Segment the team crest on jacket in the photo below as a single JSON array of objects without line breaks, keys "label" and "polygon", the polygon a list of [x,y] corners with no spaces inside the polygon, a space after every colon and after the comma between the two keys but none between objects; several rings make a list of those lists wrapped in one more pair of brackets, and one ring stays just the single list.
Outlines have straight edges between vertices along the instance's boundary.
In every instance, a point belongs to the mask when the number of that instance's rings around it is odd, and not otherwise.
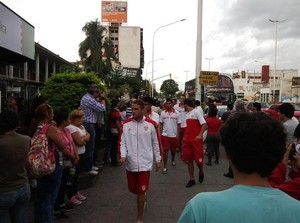
[{"label": "team crest on jacket", "polygon": [[144,130],[147,131],[148,130],[148,126],[144,126]]}]

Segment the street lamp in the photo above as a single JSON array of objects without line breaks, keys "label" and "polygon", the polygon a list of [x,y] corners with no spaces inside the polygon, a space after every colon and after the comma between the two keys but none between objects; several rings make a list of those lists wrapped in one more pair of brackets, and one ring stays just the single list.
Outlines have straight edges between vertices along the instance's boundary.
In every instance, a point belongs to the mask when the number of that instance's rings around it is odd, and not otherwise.
[{"label": "street lamp", "polygon": [[210,61],[214,59],[215,58],[206,58],[204,59],[208,60],[208,71],[210,71]]},{"label": "street lamp", "polygon": [[[152,61],[154,61],[154,46],[155,35],[159,29],[160,30],[162,28],[178,23],[186,20],[187,19],[183,19],[170,23],[164,25],[159,27],[154,31],[152,41]],[[152,64],[152,84],[151,95],[153,98],[153,92],[154,88],[153,84],[154,74],[154,62]]]},{"label": "street lamp", "polygon": [[[283,20],[275,20],[269,19],[270,22],[275,23],[275,50],[274,67],[273,86],[274,84],[273,89],[273,101],[275,104],[275,82],[276,70],[277,54],[277,36],[278,28],[278,24],[285,21],[285,19]],[[281,83],[282,81],[280,80],[280,90],[279,101],[281,101],[281,93],[282,83]]]},{"label": "street lamp", "polygon": [[154,62],[163,60],[165,58],[159,58],[161,59],[152,60],[147,63],[146,68],[146,78],[145,76],[146,80],[146,85],[147,87],[147,83],[148,77],[147,79],[148,71],[148,66],[150,63],[154,63]]}]

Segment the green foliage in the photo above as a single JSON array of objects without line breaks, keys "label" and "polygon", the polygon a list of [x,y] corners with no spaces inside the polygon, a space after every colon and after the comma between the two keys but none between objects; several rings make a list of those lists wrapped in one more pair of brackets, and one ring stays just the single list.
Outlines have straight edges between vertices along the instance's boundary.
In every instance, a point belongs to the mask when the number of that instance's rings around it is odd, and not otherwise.
[{"label": "green foliage", "polygon": [[101,90],[105,91],[105,87],[99,78],[93,73],[75,73],[69,72],[71,73],[59,73],[52,75],[46,83],[44,87],[41,92],[43,96],[49,99],[49,103],[53,106],[55,110],[62,110],[71,111],[79,107],[81,98],[87,91],[90,85],[94,83],[99,85]]},{"label": "green foliage", "polygon": [[127,83],[122,86],[124,86],[128,85],[130,87],[126,87],[129,89],[130,95],[139,94],[140,94],[141,86],[141,80],[139,78],[127,77],[125,79],[125,83]]},{"label": "green foliage", "polygon": [[[113,45],[111,41],[106,36],[107,31],[108,31],[105,27],[101,25],[97,18],[95,21],[91,21],[86,23],[82,30],[85,33],[86,37],[79,45],[79,50],[78,52],[80,57],[83,62],[84,67],[85,71],[90,72],[94,72],[103,80],[107,83],[106,76],[111,72],[112,68],[111,60],[115,60],[115,55]],[[104,48],[104,53],[103,51]]]},{"label": "green foliage", "polygon": [[108,98],[112,99],[117,98],[121,97],[120,96],[120,94],[119,90],[115,89],[109,89],[107,94]]},{"label": "green foliage", "polygon": [[164,93],[165,97],[168,97],[173,98],[175,95],[178,90],[179,92],[178,84],[172,79],[168,79],[163,82],[161,86],[160,91]]}]

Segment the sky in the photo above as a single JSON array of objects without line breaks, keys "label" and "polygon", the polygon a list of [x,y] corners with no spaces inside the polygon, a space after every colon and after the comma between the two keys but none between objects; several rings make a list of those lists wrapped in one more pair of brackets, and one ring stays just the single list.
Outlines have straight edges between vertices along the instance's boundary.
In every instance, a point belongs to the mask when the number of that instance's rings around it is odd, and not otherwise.
[{"label": "sky", "polygon": [[[277,39],[277,69],[300,69],[300,0],[203,0],[202,31],[202,70],[211,70],[223,73],[230,73],[239,71],[260,72],[262,64],[270,64],[270,69],[274,69],[276,25],[268,20],[286,20],[278,24]],[[151,79],[152,43],[153,33],[159,27],[183,19],[187,20],[159,29],[155,36],[155,51],[154,74],[155,79],[171,73],[174,80],[179,84],[179,88],[183,90],[185,82],[195,77],[196,65],[197,17],[197,8],[198,0],[128,0],[128,17],[127,26],[141,26],[144,32],[145,67],[143,71],[143,78]],[[87,22],[101,20],[101,0],[53,0],[49,1],[31,0],[0,0],[6,5],[28,22],[35,27],[35,41],[66,60],[73,62],[80,59],[78,55],[78,46],[85,38],[82,28]],[[163,81],[169,78],[165,77],[154,81],[158,90]]]}]

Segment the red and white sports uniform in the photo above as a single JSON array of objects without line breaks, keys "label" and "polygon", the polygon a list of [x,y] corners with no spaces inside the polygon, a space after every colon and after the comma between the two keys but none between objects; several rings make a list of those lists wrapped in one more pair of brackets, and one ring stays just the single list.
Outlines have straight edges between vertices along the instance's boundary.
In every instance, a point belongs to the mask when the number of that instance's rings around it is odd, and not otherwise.
[{"label": "red and white sports uniform", "polygon": [[185,128],[187,126],[186,119],[186,112],[183,106],[182,108],[179,104],[179,103],[173,106],[173,108],[179,112],[181,117],[181,128]]},{"label": "red and white sports uniform", "polygon": [[181,124],[181,116],[179,112],[177,110],[173,109],[170,114],[167,110],[165,110],[163,111],[160,116],[160,123],[163,123],[163,132],[161,133],[163,136],[172,137],[176,137],[177,135],[177,125],[180,124]]},{"label": "red and white sports uniform", "polygon": [[180,113],[176,110],[172,109],[171,113],[166,110],[163,111],[160,116],[160,123],[162,123],[163,127],[161,135],[161,139],[163,150],[168,151],[170,147],[171,151],[175,151],[178,147],[178,137],[177,139],[178,132],[177,134],[178,128],[178,124],[181,124],[181,117]]},{"label": "red and white sports uniform", "polygon": [[153,154],[156,162],[160,162],[161,158],[160,145],[158,139],[158,132],[156,127],[154,121],[147,117],[143,117],[143,119],[138,122],[132,118],[127,119],[123,124],[120,133],[119,146],[119,150],[121,157],[126,157],[126,169],[132,172],[151,171],[153,164]]},{"label": "red and white sports uniform", "polygon": [[199,164],[203,162],[203,138],[200,139],[202,140],[196,140],[196,136],[200,133],[202,126],[202,125],[206,123],[205,119],[197,109],[194,109],[189,112],[186,112],[186,121],[187,125],[185,134],[183,140],[183,144],[182,159],[185,161],[190,161],[194,160]]},{"label": "red and white sports uniform", "polygon": [[159,124],[159,120],[160,120],[158,113],[157,113],[153,111],[149,112],[151,113],[148,113],[149,118],[156,122],[157,126]]}]

